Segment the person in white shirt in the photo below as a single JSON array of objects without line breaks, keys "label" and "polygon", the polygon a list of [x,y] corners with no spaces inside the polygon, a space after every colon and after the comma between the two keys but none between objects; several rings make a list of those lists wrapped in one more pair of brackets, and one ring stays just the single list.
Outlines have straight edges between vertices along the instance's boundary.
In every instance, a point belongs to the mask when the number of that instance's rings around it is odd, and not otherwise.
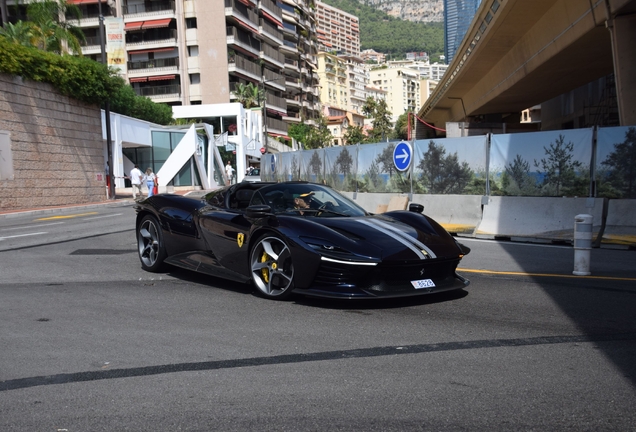
[{"label": "person in white shirt", "polygon": [[148,167],[146,171],[145,177],[147,186],[148,188],[148,197],[150,197],[154,195],[154,188],[156,184],[156,176],[153,172],[152,168]]},{"label": "person in white shirt", "polygon": [[144,175],[136,163],[134,167],[130,173],[130,179],[132,187],[132,191],[133,199],[137,201],[137,195],[139,194],[141,198],[141,184],[143,180]]},{"label": "person in white shirt", "polygon": [[233,175],[234,169],[231,165],[230,161],[228,161],[226,166],[225,168],[229,183],[230,184],[232,184]]}]

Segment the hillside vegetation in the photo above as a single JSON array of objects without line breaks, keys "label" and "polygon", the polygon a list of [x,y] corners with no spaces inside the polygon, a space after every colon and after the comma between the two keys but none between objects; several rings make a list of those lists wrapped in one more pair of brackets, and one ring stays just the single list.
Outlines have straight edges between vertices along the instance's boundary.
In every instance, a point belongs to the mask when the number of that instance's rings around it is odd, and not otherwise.
[{"label": "hillside vegetation", "polygon": [[406,52],[423,51],[428,53],[432,61],[436,61],[443,52],[444,45],[443,36],[443,23],[426,23],[407,21],[392,17],[382,11],[360,3],[356,0],[323,0],[324,3],[356,16],[360,18],[360,29],[361,49],[372,49],[386,54],[390,54],[392,58],[404,58]]}]

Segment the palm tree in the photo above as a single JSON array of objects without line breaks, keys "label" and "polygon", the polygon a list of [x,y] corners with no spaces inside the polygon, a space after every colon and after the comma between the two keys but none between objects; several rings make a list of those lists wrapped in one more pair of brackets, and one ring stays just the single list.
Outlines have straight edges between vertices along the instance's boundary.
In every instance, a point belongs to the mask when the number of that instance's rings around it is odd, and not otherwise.
[{"label": "palm tree", "polygon": [[259,106],[260,102],[264,100],[264,92],[259,86],[252,83],[245,84],[243,83],[238,83],[234,91],[235,96],[237,97],[237,101],[243,105],[247,109],[254,107]]},{"label": "palm tree", "polygon": [[3,37],[12,42],[25,46],[34,46],[34,37],[31,24],[23,21],[18,21],[15,25],[9,22],[5,23],[3,28],[0,28],[0,37]]},{"label": "palm tree", "polygon": [[81,43],[85,41],[85,37],[81,29],[69,23],[66,19],[67,16],[80,20],[81,16],[81,10],[74,4],[67,3],[67,0],[46,0],[29,4],[27,8],[27,15],[28,21],[32,24],[35,41],[35,45],[39,48],[44,50],[61,54],[71,52],[82,56]]}]

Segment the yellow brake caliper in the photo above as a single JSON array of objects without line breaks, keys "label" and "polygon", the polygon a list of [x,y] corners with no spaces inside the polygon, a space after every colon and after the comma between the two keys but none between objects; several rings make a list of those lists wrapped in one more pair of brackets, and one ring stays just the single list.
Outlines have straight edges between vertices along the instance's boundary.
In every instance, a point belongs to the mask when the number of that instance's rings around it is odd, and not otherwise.
[{"label": "yellow brake caliper", "polygon": [[[262,276],[265,283],[269,283],[269,271],[267,267],[265,267],[261,269]],[[268,256],[266,252],[263,252],[262,256],[261,257],[261,262],[263,263],[267,261]]]}]

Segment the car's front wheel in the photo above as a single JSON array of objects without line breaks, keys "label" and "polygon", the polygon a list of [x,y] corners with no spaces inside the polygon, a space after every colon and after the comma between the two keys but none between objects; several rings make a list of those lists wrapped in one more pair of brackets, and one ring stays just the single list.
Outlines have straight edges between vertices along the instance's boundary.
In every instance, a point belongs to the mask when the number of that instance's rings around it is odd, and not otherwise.
[{"label": "car's front wheel", "polygon": [[142,267],[145,271],[158,272],[163,268],[163,264],[166,257],[165,247],[160,226],[156,218],[152,216],[148,215],[142,218],[137,228],[138,252]]},{"label": "car's front wheel", "polygon": [[293,266],[291,252],[287,244],[279,236],[269,235],[261,238],[256,242],[250,254],[250,260],[251,276],[254,284],[259,291],[264,297],[272,299],[286,299],[292,294],[293,286],[294,267]]}]

